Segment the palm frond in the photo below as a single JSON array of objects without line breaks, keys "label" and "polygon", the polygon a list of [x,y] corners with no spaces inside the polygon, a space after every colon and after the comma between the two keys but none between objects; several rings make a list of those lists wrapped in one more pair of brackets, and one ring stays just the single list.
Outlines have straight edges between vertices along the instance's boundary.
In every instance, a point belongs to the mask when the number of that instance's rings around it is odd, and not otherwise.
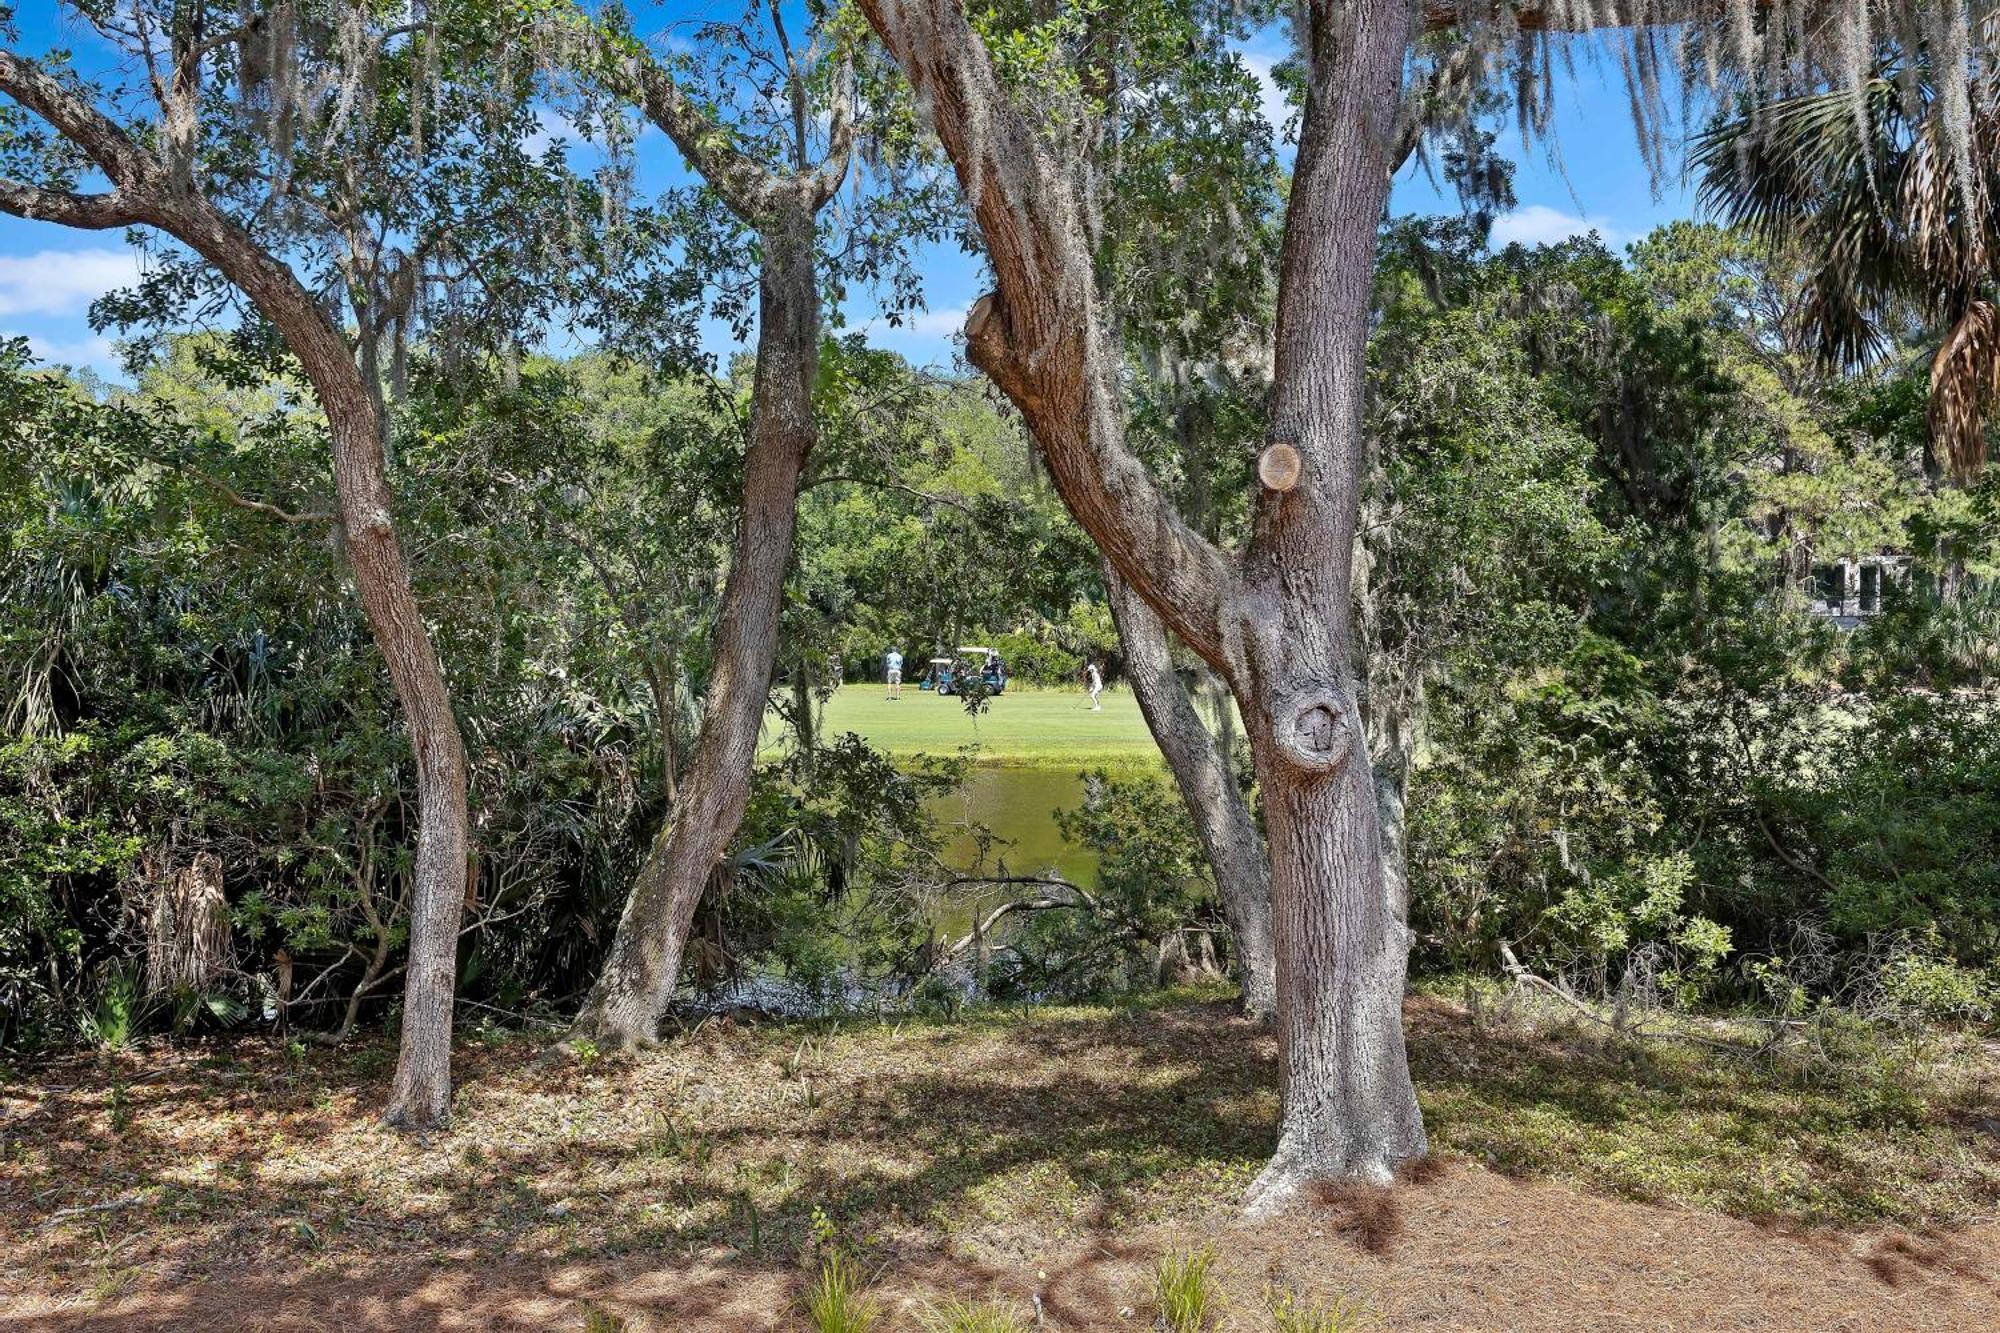
[{"label": "palm frond", "polygon": [[1986,414],[2000,395],[2000,309],[1990,302],[1981,300],[1973,302],[1945,337],[1932,362],[1929,422],[1932,437],[1947,459],[1954,475],[1962,481],[1971,478],[1984,466],[1987,454]]}]

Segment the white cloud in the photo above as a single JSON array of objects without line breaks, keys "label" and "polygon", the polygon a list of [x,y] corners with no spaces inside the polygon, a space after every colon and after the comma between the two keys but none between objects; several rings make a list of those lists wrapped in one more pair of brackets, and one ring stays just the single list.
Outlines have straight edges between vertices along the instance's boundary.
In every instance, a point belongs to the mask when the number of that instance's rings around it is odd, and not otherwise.
[{"label": "white cloud", "polygon": [[0,255],[0,317],[24,315],[68,315],[82,311],[91,301],[109,291],[135,283],[140,275],[137,252],[129,249],[95,248],[71,251],[45,250],[29,255]]},{"label": "white cloud", "polygon": [[1607,245],[1615,247],[1623,242],[1626,234],[1601,215],[1583,216],[1569,214],[1545,205],[1531,204],[1497,219],[1492,226],[1491,243],[1495,250],[1514,243],[1530,246],[1553,244],[1596,231]]},{"label": "white cloud", "polygon": [[558,113],[546,108],[538,108],[534,114],[534,128],[523,139],[521,145],[522,151],[529,156],[539,158],[558,140],[573,142],[576,136],[573,126]]},{"label": "white cloud", "polygon": [[965,305],[941,309],[920,311],[905,320],[903,329],[916,335],[935,337],[952,337],[962,332],[970,311]]},{"label": "white cloud", "polygon": [[855,330],[877,340],[907,341],[913,339],[951,339],[962,333],[970,309],[965,305],[944,308],[905,312],[897,323],[892,324],[888,316],[878,314],[854,325]]},{"label": "white cloud", "polygon": [[107,374],[118,374],[121,370],[112,340],[103,336],[90,336],[77,339],[51,339],[29,334],[27,340],[31,354],[44,364],[88,368]]},{"label": "white cloud", "polygon": [[1277,82],[1273,73],[1278,57],[1246,50],[1240,55],[1260,87],[1260,111],[1271,127],[1274,141],[1282,141],[1287,119],[1293,113],[1284,92]]}]

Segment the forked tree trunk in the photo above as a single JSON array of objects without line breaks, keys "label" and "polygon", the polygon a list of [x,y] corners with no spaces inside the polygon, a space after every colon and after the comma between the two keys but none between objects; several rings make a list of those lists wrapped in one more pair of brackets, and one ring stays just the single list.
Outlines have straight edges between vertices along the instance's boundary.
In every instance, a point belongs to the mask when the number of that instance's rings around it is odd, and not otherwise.
[{"label": "forked tree trunk", "polygon": [[764,228],[759,300],[760,317],[749,446],[745,461],[742,517],[718,622],[715,661],[699,736],[668,825],[654,843],[628,897],[607,963],[575,1023],[574,1034],[619,1049],[652,1044],[678,978],[686,936],[712,871],[734,839],[747,803],[751,772],[776,658],[784,585],[792,554],[799,483],[815,434],[811,397],[816,368],[818,311],[812,211],[795,206]]},{"label": "forked tree trunk", "polygon": [[402,1128],[426,1129],[449,1124],[451,1046],[458,932],[465,889],[468,837],[465,757],[442,666],[413,592],[392,516],[394,497],[386,475],[382,423],[348,345],[290,271],[264,252],[238,226],[198,201],[182,201],[159,223],[223,272],[278,329],[312,384],[328,423],[333,451],[339,518],[360,601],[396,692],[412,744],[418,800],[418,827],[400,1056],[384,1119]]},{"label": "forked tree trunk", "polygon": [[1275,962],[1272,948],[1269,865],[1261,838],[1232,773],[1228,755],[1203,722],[1186,687],[1174,670],[1165,629],[1154,612],[1105,562],[1104,575],[1111,608],[1123,644],[1126,672],[1142,711],[1180,791],[1212,867],[1235,949],[1235,968],[1245,1014],[1260,1018],[1273,1014],[1276,1002]]},{"label": "forked tree trunk", "polygon": [[1294,489],[1261,493],[1245,580],[1250,601],[1275,613],[1253,617],[1246,717],[1264,796],[1272,858],[1283,1070],[1280,1143],[1250,1195],[1253,1212],[1282,1206],[1312,1177],[1351,1176],[1387,1182],[1399,1162],[1425,1154],[1426,1139],[1405,1052],[1402,1011],[1410,937],[1403,883],[1384,874],[1376,791],[1354,688],[1351,589],[1354,541],[1365,466],[1366,354],[1376,238],[1386,200],[1412,10],[1406,0],[1364,0],[1315,8],[1307,35],[1311,76],[1282,249],[1270,408],[1271,438],[1296,446],[1304,469]]},{"label": "forked tree trunk", "polygon": [[1238,561],[1204,541],[1177,515],[1125,441],[1119,358],[1094,283],[1089,225],[1062,153],[1012,101],[958,0],[860,0],[870,21],[918,91],[972,204],[997,284],[967,320],[967,354],[1022,410],[1068,508],[1119,572],[1171,628],[1229,680],[1242,712],[1262,787],[1270,852],[1281,1059],[1281,1121],[1275,1154],[1249,1195],[1253,1213],[1285,1205],[1315,1176],[1388,1180],[1399,1162],[1425,1152],[1424,1133],[1405,1057],[1401,1012],[1409,938],[1400,886],[1384,877],[1376,801],[1354,690],[1349,585],[1362,466],[1365,356],[1375,243],[1400,125],[1402,69],[1415,13],[1410,0],[1321,0],[1301,10],[1308,94],[1282,253],[1270,415],[1272,441],[1297,451],[1294,474],[1259,496],[1252,542]]}]

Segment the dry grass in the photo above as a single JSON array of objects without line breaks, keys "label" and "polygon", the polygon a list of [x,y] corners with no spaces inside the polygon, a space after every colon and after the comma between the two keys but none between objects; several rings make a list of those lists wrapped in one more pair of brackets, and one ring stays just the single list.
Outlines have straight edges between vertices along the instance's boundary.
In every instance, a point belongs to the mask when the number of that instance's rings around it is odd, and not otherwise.
[{"label": "dry grass", "polygon": [[983,1012],[961,1022],[744,1027],[712,1022],[636,1062],[540,1063],[534,1043],[495,1036],[462,1049],[456,1127],[423,1143],[389,1134],[371,1119],[389,1073],[389,1047],[287,1055],[261,1043],[80,1058],[7,1073],[0,1093],[0,1320],[46,1327],[583,1327],[590,1310],[638,1329],[795,1327],[828,1246],[850,1253],[893,1329],[912,1328],[948,1297],[1043,1313],[1044,1327],[1144,1328],[1160,1255],[1212,1246],[1227,1328],[1266,1328],[1269,1291],[1361,1303],[1387,1326],[1975,1326],[2000,1321],[2000,1143],[1990,1056],[1880,1053],[1843,1074],[1762,1066],[1678,1049],[1633,1049],[1569,1031],[1474,1036],[1462,1013],[1435,999],[1412,1002],[1410,1042],[1440,1162],[1390,1191],[1332,1190],[1290,1219],[1255,1231],[1236,1222],[1235,1201],[1271,1146],[1276,1107],[1270,1037],[1230,1016],[1224,1000],[1184,998],[1155,1007]]}]

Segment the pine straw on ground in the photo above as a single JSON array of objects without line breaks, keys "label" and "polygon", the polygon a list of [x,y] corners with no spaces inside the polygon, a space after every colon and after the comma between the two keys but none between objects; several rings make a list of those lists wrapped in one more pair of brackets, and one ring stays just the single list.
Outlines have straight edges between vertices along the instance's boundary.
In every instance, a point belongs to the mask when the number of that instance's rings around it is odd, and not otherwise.
[{"label": "pine straw on ground", "polygon": [[151,1049],[0,1072],[0,1323],[49,1328],[582,1328],[591,1311],[638,1329],[801,1327],[799,1295],[828,1243],[853,1252],[893,1328],[917,1327],[923,1304],[947,1294],[997,1298],[1053,1328],[1150,1328],[1152,1267],[1163,1253],[1213,1247],[1228,1328],[1268,1329],[1271,1291],[1359,1301],[1386,1327],[1946,1328],[2000,1326],[2000,1069],[1973,1041],[1871,1045],[1838,1065],[1791,1065],[1563,1028],[1475,1032],[1465,1012],[1434,998],[1411,1002],[1410,1041],[1438,1165],[1389,1191],[1330,1190],[1282,1221],[1254,1228],[1237,1220],[1236,1201],[1270,1148],[1276,1111],[1273,1040],[1211,997],[1144,1007],[984,1011],[958,1021],[761,1026],[711,1022],[635,1062],[542,1060],[536,1043],[495,1033],[461,1048],[456,1126],[423,1142],[398,1137],[374,1123],[394,1049],[287,1052],[261,1042]]}]

